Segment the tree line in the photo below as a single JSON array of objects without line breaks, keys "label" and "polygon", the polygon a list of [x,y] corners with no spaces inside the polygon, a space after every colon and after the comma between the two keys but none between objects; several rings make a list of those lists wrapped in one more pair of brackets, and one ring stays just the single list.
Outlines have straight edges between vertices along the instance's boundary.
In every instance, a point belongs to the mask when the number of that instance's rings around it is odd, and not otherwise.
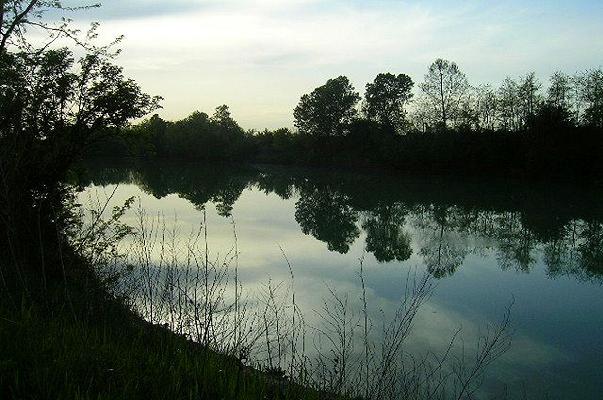
[{"label": "tree line", "polygon": [[[533,72],[517,79],[506,77],[499,89],[488,85],[472,86],[456,63],[442,59],[438,59],[430,65],[416,97],[413,92],[414,82],[407,74],[379,73],[372,83],[366,84],[364,100],[344,75],[328,80],[326,84],[303,96],[294,111],[295,125],[301,133],[316,135],[339,135],[349,133],[352,124],[360,120],[366,120],[379,125],[384,131],[395,134],[404,134],[416,132],[440,132],[448,130],[490,132],[498,131],[515,132],[533,129],[540,125],[560,127],[584,127],[603,128],[603,72],[600,68],[572,75],[557,71],[551,76],[548,90],[542,91],[543,85]],[[361,107],[356,106],[362,100]]]},{"label": "tree line", "polygon": [[197,111],[181,121],[169,122],[156,115],[98,143],[92,154],[104,155],[179,158],[201,160],[247,161],[284,164],[374,166],[409,171],[478,173],[504,173],[536,174],[556,172],[583,175],[599,174],[603,150],[603,72],[600,68],[573,75],[558,72],[552,75],[547,90],[533,72],[516,79],[507,77],[498,88],[488,85],[472,86],[457,64],[447,60],[437,59],[429,67],[424,79],[416,89],[412,78],[405,74],[380,73],[366,86],[364,96],[359,94],[345,75],[330,79],[325,84],[302,96],[293,112],[295,129],[245,130],[233,119],[226,104],[218,107],[212,116]]}]

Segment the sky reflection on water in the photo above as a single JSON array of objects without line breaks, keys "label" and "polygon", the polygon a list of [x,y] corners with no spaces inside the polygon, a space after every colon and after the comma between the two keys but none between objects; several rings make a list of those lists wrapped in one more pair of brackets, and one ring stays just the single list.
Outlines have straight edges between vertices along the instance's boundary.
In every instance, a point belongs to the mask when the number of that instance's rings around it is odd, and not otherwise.
[{"label": "sky reflection on water", "polygon": [[[437,279],[436,291],[422,309],[407,347],[416,352],[443,352],[456,329],[461,328],[465,346],[472,347],[487,324],[498,321],[509,303],[514,298],[512,317],[514,331],[513,346],[489,371],[482,394],[500,394],[506,383],[513,394],[521,391],[524,384],[531,395],[549,394],[553,398],[595,399],[603,390],[603,381],[600,370],[603,348],[600,332],[603,327],[603,212],[598,189],[570,186],[526,188],[518,183],[476,181],[459,184],[358,174],[264,169],[239,170],[207,169],[200,166],[169,165],[161,168],[90,168],[80,181],[87,189],[80,196],[80,201],[110,192],[116,183],[120,185],[113,202],[118,204],[135,195],[149,215],[163,214],[169,222],[176,219],[180,234],[185,236],[201,224],[203,206],[207,211],[209,247],[213,254],[225,254],[233,247],[233,220],[240,254],[240,276],[246,288],[259,291],[269,278],[276,282],[289,280],[289,270],[280,250],[281,246],[295,271],[296,297],[301,308],[310,317],[328,293],[327,285],[359,302],[359,259],[363,256],[367,290],[373,320],[379,321],[380,311],[391,312],[401,297],[409,271],[427,271]],[[130,212],[124,222],[136,225],[136,216]]]}]

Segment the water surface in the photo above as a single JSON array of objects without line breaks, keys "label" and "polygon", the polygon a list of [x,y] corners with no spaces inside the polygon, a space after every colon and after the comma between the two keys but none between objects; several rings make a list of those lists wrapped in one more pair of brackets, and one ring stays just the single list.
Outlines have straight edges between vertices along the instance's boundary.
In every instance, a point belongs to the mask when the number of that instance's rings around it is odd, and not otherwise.
[{"label": "water surface", "polygon": [[[112,202],[117,204],[134,195],[150,216],[158,213],[176,221],[183,236],[201,224],[206,211],[209,246],[215,255],[231,252],[236,231],[240,279],[246,287],[265,287],[267,280],[288,282],[290,275],[283,251],[294,269],[296,297],[301,310],[307,310],[309,321],[330,288],[359,300],[359,259],[363,262],[368,297],[375,322],[398,304],[410,271],[426,272],[438,283],[435,292],[421,310],[407,347],[418,354],[444,352],[454,332],[461,329],[464,346],[473,347],[487,325],[498,321],[512,300],[513,343],[511,349],[490,368],[479,396],[490,398],[508,391],[516,396],[526,391],[530,396],[566,399],[598,399],[603,391],[603,286],[603,207],[600,187],[561,183],[500,180],[400,177],[374,173],[260,167],[235,169],[218,166],[155,163],[140,166],[90,165],[80,171],[80,184],[86,187],[79,200],[110,193],[119,185]],[[130,212],[125,221],[135,225],[137,216]]]}]

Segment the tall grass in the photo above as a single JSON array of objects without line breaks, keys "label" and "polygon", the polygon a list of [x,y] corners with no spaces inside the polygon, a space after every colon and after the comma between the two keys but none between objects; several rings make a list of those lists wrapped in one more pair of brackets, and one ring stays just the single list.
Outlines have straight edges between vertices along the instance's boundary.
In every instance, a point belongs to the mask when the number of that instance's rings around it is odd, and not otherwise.
[{"label": "tall grass", "polygon": [[276,282],[270,279],[256,293],[245,288],[239,276],[240,263],[236,225],[233,219],[233,246],[221,255],[211,253],[208,242],[209,231],[205,209],[202,223],[182,239],[176,220],[169,225],[164,215],[148,215],[139,202],[136,212],[137,224],[127,245],[123,245],[113,261],[103,263],[98,272],[104,276],[112,276],[114,295],[127,302],[128,306],[151,324],[160,325],[212,351],[232,358],[255,370],[260,370],[274,382],[287,387],[302,387],[327,397],[343,396],[347,398],[384,399],[468,399],[473,397],[483,381],[486,368],[506,351],[512,342],[509,333],[510,305],[499,323],[486,329],[473,354],[468,354],[463,346],[458,346],[460,331],[452,336],[444,354],[417,355],[407,350],[406,346],[418,314],[435,289],[433,278],[416,270],[408,273],[397,307],[391,316],[382,315],[377,322],[370,317],[375,313],[366,293],[366,279],[363,258],[359,260],[359,293],[343,293],[330,286],[319,310],[302,311],[296,298],[294,269],[282,247],[283,263],[289,270],[288,281]]}]

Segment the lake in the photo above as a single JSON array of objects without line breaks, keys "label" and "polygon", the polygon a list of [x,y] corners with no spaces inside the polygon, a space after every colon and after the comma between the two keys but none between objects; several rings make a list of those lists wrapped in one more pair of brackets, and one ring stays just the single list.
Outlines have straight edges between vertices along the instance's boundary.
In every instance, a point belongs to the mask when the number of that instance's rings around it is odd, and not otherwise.
[{"label": "lake", "polygon": [[[396,311],[409,283],[426,274],[435,287],[420,308],[404,347],[409,353],[423,355],[444,355],[454,334],[459,331],[452,353],[470,355],[490,326],[496,326],[511,305],[510,320],[511,348],[488,367],[477,396],[489,399],[507,392],[516,397],[526,393],[531,398],[598,399],[603,391],[603,194],[602,187],[565,182],[523,182],[519,180],[433,177],[403,177],[374,172],[358,172],[259,166],[242,168],[157,162],[153,164],[129,165],[90,163],[78,170],[79,200],[83,205],[109,197],[117,187],[109,202],[116,206],[135,195],[135,206],[124,216],[124,223],[134,226],[156,219],[175,238],[190,237],[202,225],[211,257],[236,259],[240,286],[250,293],[265,293],[271,285],[294,287],[295,301],[308,326],[320,326],[323,303],[334,293],[362,307],[361,265],[371,330],[378,333],[383,320]],[[144,210],[147,219],[141,220],[135,209]]]}]

